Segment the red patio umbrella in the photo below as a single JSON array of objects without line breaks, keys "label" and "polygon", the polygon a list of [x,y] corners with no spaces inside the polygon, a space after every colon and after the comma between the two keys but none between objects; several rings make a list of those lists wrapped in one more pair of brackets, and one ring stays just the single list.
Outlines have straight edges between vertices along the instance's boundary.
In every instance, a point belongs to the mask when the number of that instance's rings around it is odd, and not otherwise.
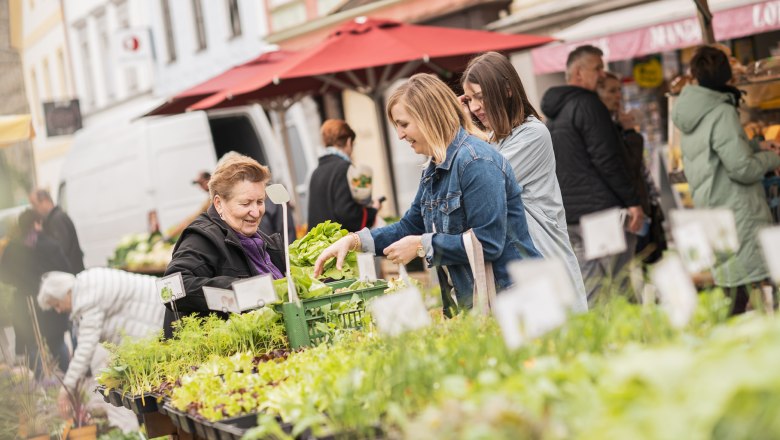
[{"label": "red patio umbrella", "polygon": [[448,76],[463,69],[471,55],[487,51],[511,51],[538,46],[554,40],[548,37],[517,34],[504,34],[493,32],[406,24],[398,22],[359,17],[340,26],[318,45],[298,53],[279,64],[277,74],[270,78],[253,78],[233,85],[188,107],[193,110],[232,106],[301,93],[323,93],[330,90],[350,89],[370,95],[380,94],[397,79],[422,71],[433,72]]},{"label": "red patio umbrella", "polygon": [[267,52],[245,63],[235,66],[219,75],[186,90],[172,97],[158,107],[145,114],[144,116],[164,115],[178,114],[187,111],[190,106],[216,93],[221,92],[237,84],[244,84],[250,81],[270,81],[278,72],[278,68],[282,61],[290,57],[294,52],[280,50]]},{"label": "red patio umbrella", "polygon": [[[376,106],[386,162],[390,163],[390,145],[384,113],[383,94],[395,80],[420,72],[433,72],[445,77],[451,77],[453,72],[461,72],[474,54],[487,51],[511,51],[538,46],[553,40],[549,37],[416,25],[392,21],[359,17],[338,28],[319,44],[289,57],[275,67],[276,73],[271,78],[260,76],[236,83],[225,89],[189,106],[190,111],[235,106],[256,102],[281,110],[279,115],[284,118],[284,109],[305,94],[349,89],[371,96]],[[394,193],[396,184],[392,165],[388,171]],[[398,212],[396,199],[391,198]]]}]

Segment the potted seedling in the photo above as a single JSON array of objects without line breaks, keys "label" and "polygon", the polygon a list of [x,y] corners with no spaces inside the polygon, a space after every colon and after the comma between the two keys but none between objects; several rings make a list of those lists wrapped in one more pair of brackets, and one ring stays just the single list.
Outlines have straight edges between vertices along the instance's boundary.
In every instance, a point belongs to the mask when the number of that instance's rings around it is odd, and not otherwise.
[{"label": "potted seedling", "polygon": [[57,423],[55,399],[47,394],[45,389],[36,381],[32,372],[23,365],[18,371],[10,372],[2,378],[3,388],[8,388],[10,392],[3,395],[15,397],[11,399],[3,399],[2,409],[4,425],[11,421],[5,419],[14,412],[18,421],[17,431],[20,438],[40,440],[48,440],[52,429]]},{"label": "potted seedling", "polygon": [[64,388],[67,394],[69,408],[68,409],[69,420],[66,422],[62,438],[65,440],[95,440],[97,437],[97,426],[92,422],[92,418],[87,405],[89,400],[85,384],[86,379],[82,378],[77,381],[75,386],[72,390],[67,387]]}]

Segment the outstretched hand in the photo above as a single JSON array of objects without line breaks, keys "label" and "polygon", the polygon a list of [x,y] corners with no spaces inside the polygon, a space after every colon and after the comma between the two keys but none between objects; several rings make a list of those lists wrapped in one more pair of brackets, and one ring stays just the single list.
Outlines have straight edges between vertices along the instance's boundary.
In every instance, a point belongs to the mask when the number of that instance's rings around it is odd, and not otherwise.
[{"label": "outstretched hand", "polygon": [[314,276],[317,277],[321,275],[326,261],[333,257],[336,257],[336,267],[339,271],[342,269],[344,260],[354,243],[353,239],[349,234],[348,236],[343,237],[331,245],[322,252],[314,264]]}]

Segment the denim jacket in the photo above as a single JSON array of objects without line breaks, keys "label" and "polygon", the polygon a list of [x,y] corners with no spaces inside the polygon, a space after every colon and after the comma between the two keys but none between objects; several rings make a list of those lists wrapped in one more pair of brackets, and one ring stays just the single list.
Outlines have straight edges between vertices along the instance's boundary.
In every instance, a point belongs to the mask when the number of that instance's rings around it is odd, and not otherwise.
[{"label": "denim jacket", "polygon": [[541,256],[530,237],[521,196],[521,189],[516,181],[513,170],[504,157],[488,144],[469,134],[461,127],[453,141],[448,147],[445,161],[437,165],[431,162],[423,173],[418,191],[410,208],[398,223],[370,231],[366,229],[359,232],[364,251],[380,255],[387,246],[406,236],[422,234],[427,263],[437,267],[445,307],[451,304],[446,274],[442,267],[446,267],[460,308],[472,308],[473,277],[462,240],[462,233],[472,228],[483,248],[485,261],[493,263],[493,270],[498,289],[503,289],[512,284],[507,269],[508,261]]}]

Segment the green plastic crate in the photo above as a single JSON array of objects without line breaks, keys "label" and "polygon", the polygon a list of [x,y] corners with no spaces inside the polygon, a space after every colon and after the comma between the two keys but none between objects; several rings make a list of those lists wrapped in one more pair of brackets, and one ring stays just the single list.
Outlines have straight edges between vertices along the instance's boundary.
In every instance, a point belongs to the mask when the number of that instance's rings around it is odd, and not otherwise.
[{"label": "green plastic crate", "polygon": [[[334,316],[344,328],[360,328],[365,311],[365,301],[382,294],[388,288],[385,280],[377,280],[374,287],[303,300],[298,304],[291,302],[282,304],[279,311],[282,313],[289,342],[292,349],[309,346],[317,345],[325,340],[326,334],[315,329],[317,323],[326,321],[326,315],[313,316],[320,307],[328,305],[335,305],[342,302],[350,301],[357,294],[364,302],[362,306],[357,310],[340,313]],[[356,280],[349,279],[326,284],[336,290],[340,288],[347,287]]]}]

